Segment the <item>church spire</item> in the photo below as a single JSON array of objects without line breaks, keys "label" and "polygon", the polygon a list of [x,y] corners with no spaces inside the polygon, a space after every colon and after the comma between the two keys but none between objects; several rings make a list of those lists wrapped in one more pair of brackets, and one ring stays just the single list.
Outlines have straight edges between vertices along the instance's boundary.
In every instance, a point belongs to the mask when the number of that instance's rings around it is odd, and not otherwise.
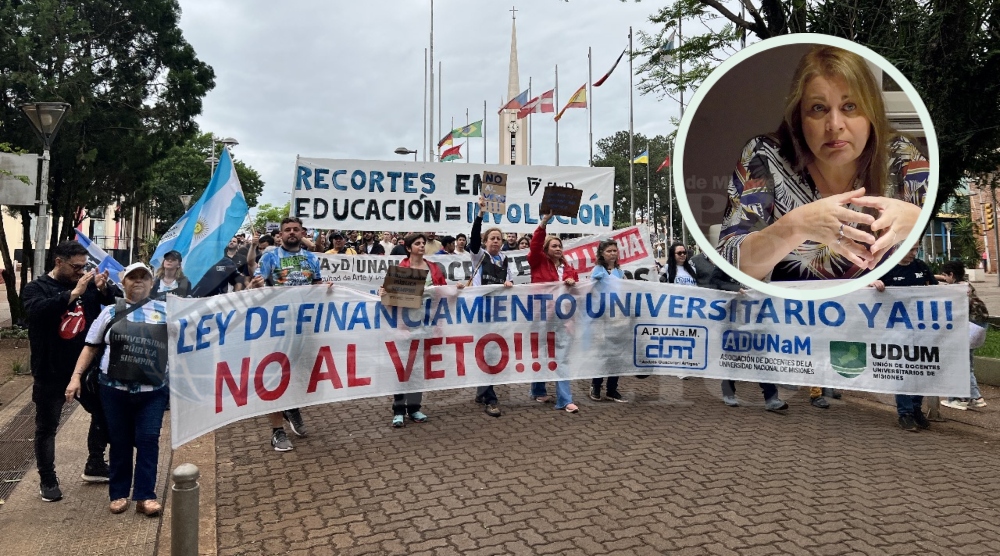
[{"label": "church spire", "polygon": [[512,29],[511,46],[509,67],[508,100],[512,99],[518,96],[521,91],[519,85],[517,50],[516,35],[516,8],[512,8]]}]

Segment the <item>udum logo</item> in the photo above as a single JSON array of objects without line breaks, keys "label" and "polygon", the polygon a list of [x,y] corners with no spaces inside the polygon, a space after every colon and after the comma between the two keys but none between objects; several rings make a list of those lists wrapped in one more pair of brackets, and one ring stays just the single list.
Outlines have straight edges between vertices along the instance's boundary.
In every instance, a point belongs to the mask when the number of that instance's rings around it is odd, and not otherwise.
[{"label": "udum logo", "polygon": [[846,378],[855,378],[863,373],[866,369],[866,360],[867,344],[860,342],[831,341],[829,345],[831,366],[835,369],[837,373]]}]

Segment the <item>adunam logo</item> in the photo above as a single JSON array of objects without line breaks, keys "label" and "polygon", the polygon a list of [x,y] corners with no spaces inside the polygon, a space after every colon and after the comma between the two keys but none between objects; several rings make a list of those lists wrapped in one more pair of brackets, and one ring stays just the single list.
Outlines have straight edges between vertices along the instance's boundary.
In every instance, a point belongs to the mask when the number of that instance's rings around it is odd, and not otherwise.
[{"label": "adunam logo", "polygon": [[708,347],[708,331],[706,327],[697,326],[658,324],[638,324],[634,330],[634,364],[638,367],[680,368],[691,370],[705,369],[707,365]]},{"label": "adunam logo", "polygon": [[829,343],[831,365],[837,373],[846,378],[852,379],[862,374],[867,368],[866,355],[868,344],[861,342],[854,342],[832,341]]}]

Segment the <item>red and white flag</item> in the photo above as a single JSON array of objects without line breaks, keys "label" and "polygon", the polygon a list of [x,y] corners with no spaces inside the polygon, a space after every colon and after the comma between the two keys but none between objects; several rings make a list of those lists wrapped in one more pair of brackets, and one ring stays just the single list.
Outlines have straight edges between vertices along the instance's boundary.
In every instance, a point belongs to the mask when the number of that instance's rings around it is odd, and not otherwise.
[{"label": "red and white flag", "polygon": [[604,83],[611,75],[627,51],[629,49],[625,49],[619,56],[609,71],[602,77],[597,81],[593,83],[592,87],[598,87],[604,84]]},{"label": "red and white flag", "polygon": [[517,115],[518,120],[526,117],[531,113],[549,113],[554,112],[554,89],[553,89],[529,101],[520,109]]}]

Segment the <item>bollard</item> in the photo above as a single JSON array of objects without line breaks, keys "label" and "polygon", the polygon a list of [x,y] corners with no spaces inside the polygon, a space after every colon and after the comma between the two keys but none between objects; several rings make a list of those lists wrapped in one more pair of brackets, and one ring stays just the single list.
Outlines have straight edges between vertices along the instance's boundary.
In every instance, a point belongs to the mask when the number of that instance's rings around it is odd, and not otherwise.
[{"label": "bollard", "polygon": [[173,482],[172,491],[173,500],[171,506],[171,556],[197,556],[198,552],[199,520],[199,484],[200,472],[194,464],[180,464],[172,473]]}]

